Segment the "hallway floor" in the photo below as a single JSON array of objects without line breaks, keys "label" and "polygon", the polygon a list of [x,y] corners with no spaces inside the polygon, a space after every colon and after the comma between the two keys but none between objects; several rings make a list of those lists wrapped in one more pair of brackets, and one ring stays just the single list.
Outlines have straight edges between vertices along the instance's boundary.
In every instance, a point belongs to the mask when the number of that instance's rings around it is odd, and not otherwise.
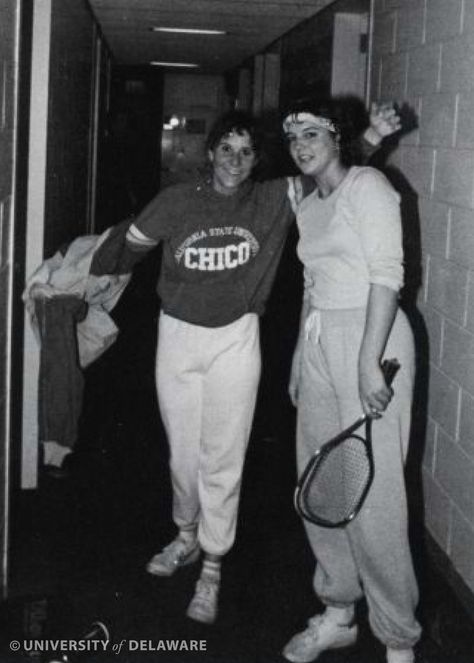
[{"label": "hallway floor", "polygon": [[[267,360],[244,477],[237,543],[224,562],[220,617],[214,627],[202,626],[184,617],[199,567],[189,566],[170,578],[155,578],[143,570],[148,559],[175,535],[170,516],[170,496],[166,443],[159,421],[154,392],[153,357],[158,306],[148,286],[155,276],[146,265],[127,291],[115,314],[123,332],[114,347],[86,372],[85,404],[79,444],[69,478],[63,481],[42,476],[38,490],[16,495],[13,502],[11,597],[0,606],[0,663],[55,660],[53,655],[10,653],[9,642],[13,639],[79,639],[96,619],[106,622],[113,645],[126,641],[121,650],[71,656],[71,661],[96,661],[186,663],[280,663],[282,645],[320,608],[311,590],[313,563],[301,525],[291,505],[294,482],[294,414],[283,389],[287,375],[292,338],[271,307],[263,326],[264,356]],[[414,534],[414,550],[421,589],[420,617],[425,631],[418,651],[422,663],[474,663],[474,623],[427,556],[423,534]],[[321,654],[320,663],[384,663],[384,650],[369,632],[363,605],[360,606],[361,637],[353,648]],[[165,639],[204,641],[205,651],[173,653],[149,650]],[[140,640],[147,651],[136,651]],[[283,301],[288,294],[280,289],[279,294]]]}]

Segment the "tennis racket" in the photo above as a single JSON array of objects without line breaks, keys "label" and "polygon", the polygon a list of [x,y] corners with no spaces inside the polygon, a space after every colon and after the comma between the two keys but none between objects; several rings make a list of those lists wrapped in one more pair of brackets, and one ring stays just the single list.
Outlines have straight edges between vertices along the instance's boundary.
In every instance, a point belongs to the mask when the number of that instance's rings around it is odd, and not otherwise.
[{"label": "tennis racket", "polygon": [[[294,497],[295,508],[302,517],[320,526],[331,528],[342,527],[351,522],[360,510],[368,493],[374,477],[374,465],[371,436],[372,420],[368,415],[362,415],[350,426],[321,446],[315,453],[306,466],[298,482]],[[396,358],[383,361],[382,368],[387,385],[390,386],[400,365]],[[364,428],[364,434],[359,433]]]}]

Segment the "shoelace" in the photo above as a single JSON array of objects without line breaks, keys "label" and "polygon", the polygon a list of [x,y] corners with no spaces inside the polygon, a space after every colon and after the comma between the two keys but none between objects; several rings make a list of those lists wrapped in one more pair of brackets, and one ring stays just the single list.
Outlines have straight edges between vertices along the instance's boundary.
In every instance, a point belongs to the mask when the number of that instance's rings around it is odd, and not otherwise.
[{"label": "shoelace", "polygon": [[199,580],[196,590],[196,595],[205,600],[212,598],[217,592],[218,588],[218,584],[213,582],[209,582],[201,580]]},{"label": "shoelace", "polygon": [[318,635],[319,633],[320,628],[324,620],[324,615],[317,615],[309,619],[308,624],[308,635],[315,636],[313,635]]},{"label": "shoelace", "polygon": [[[308,620],[308,631],[317,635],[321,627],[328,616],[324,614],[320,615],[316,615]],[[347,624],[335,624],[336,627],[341,628],[351,628],[351,623]]]},{"label": "shoelace", "polygon": [[193,549],[187,550],[185,543],[180,541],[174,541],[164,548],[164,552],[169,559],[170,557],[174,564],[179,564],[182,559],[186,557]]}]

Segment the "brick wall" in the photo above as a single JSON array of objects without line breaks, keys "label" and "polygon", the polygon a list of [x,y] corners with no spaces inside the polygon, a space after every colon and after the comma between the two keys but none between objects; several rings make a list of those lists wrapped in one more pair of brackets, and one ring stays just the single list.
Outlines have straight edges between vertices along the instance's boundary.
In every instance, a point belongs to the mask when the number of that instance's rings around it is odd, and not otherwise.
[{"label": "brick wall", "polygon": [[418,307],[425,319],[429,342],[428,423],[422,466],[425,518],[426,526],[468,586],[474,591],[474,415],[474,57],[474,0],[375,0],[375,7],[371,88],[372,98],[382,100],[394,99],[409,106],[416,114],[417,128],[402,138],[391,158],[391,165],[399,169],[417,196],[422,250],[423,284],[418,296]]}]

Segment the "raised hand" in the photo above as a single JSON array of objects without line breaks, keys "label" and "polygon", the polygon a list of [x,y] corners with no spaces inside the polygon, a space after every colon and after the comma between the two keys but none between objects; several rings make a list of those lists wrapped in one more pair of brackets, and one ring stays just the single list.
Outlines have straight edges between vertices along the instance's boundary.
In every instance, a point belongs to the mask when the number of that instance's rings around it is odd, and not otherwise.
[{"label": "raised hand", "polygon": [[378,104],[376,102],[372,102],[369,116],[371,129],[377,133],[380,137],[380,139],[391,135],[401,129],[401,119],[396,109],[392,103]]}]

